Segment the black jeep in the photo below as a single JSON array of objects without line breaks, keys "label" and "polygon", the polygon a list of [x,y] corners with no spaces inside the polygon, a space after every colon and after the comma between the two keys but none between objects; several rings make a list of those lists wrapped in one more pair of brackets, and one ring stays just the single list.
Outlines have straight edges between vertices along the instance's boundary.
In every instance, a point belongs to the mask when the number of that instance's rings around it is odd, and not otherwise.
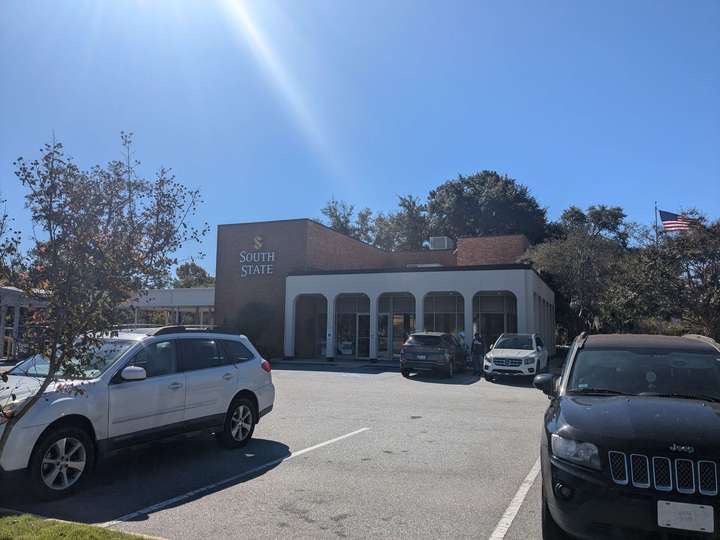
[{"label": "black jeep", "polygon": [[720,501],[718,497],[718,461],[720,457],[720,344],[703,336],[583,335],[576,339],[569,352],[562,376],[537,375],[533,384],[550,396],[551,402],[545,415],[541,451],[542,473],[542,525],[544,539],[575,537],[586,539],[611,538],[644,539],[719,538]]}]

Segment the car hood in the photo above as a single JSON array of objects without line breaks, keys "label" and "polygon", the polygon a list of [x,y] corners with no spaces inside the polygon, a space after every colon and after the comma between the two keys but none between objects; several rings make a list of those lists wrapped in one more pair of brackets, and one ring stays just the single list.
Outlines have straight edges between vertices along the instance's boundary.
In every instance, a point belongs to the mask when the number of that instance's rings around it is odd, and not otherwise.
[{"label": "car hood", "polygon": [[511,358],[522,358],[533,355],[534,351],[530,350],[518,349],[493,349],[490,353],[492,357]]},{"label": "car hood", "polygon": [[667,450],[670,445],[692,445],[699,451],[706,449],[716,453],[720,445],[720,404],[696,400],[637,396],[566,396],[559,397],[556,415],[556,431],[576,439],[595,443],[600,446],[619,448],[638,447],[644,449]]},{"label": "car hood", "polygon": [[5,404],[11,401],[19,401],[35,394],[42,384],[42,380],[31,377],[17,376],[10,375],[7,382],[0,381],[0,404]]}]

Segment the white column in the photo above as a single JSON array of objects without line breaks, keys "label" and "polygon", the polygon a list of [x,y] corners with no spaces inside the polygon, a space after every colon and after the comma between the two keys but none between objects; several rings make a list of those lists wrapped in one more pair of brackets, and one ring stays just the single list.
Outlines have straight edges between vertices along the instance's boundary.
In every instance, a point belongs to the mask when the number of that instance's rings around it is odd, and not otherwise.
[{"label": "white column", "polygon": [[473,310],[472,301],[474,296],[471,292],[462,294],[464,303],[464,322],[465,342],[468,347],[472,347],[473,335]]},{"label": "white column", "polygon": [[375,293],[369,293],[368,295],[370,300],[369,323],[369,335],[370,339],[369,350],[369,355],[371,360],[377,360],[378,341],[377,337],[378,323],[378,303],[379,295]]},{"label": "white column", "polygon": [[293,296],[286,292],[284,322],[284,356],[287,358],[291,358],[295,356],[294,347],[295,340],[294,336],[295,324],[295,311],[296,297]]},{"label": "white column", "polygon": [[413,295],[415,299],[415,332],[420,332],[424,331],[424,305],[425,293],[415,292]]},{"label": "white column", "polygon": [[7,306],[0,306],[0,357],[4,357],[5,337],[5,325],[7,310]]},{"label": "white column", "polygon": [[333,359],[335,356],[336,343],[335,338],[335,295],[325,295],[327,302],[327,318],[326,329],[327,333],[326,338],[326,358]]},{"label": "white column", "polygon": [[13,339],[17,341],[19,338],[20,313],[20,306],[14,306],[13,325]]}]

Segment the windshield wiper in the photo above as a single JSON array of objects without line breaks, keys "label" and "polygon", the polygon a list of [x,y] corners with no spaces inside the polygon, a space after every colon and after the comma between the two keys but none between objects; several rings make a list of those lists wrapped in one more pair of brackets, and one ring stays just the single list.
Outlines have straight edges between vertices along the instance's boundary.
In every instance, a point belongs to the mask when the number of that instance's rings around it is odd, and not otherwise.
[{"label": "windshield wiper", "polygon": [[637,395],[648,397],[664,397],[668,398],[689,399],[705,401],[712,402],[720,402],[720,397],[713,396],[701,394],[666,393],[648,392],[644,392]]},{"label": "windshield wiper", "polygon": [[603,388],[575,388],[568,391],[569,393],[578,394],[586,394],[609,395],[632,395],[621,391],[611,389]]}]

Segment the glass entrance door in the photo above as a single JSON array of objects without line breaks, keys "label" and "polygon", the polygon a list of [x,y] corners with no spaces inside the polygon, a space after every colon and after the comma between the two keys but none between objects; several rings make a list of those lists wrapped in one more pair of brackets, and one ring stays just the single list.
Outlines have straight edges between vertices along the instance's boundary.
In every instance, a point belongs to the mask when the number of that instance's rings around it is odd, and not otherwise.
[{"label": "glass entrance door", "polygon": [[480,332],[486,347],[487,348],[496,341],[499,336],[505,331],[505,316],[501,313],[482,313],[480,318],[481,324]]},{"label": "glass entrance door", "polygon": [[369,358],[370,352],[370,319],[369,314],[357,314],[357,357],[360,358],[365,359]]},{"label": "glass entrance door", "polygon": [[399,358],[401,348],[409,335],[414,331],[414,315],[406,313],[392,314],[392,346],[393,356],[398,356]]},{"label": "glass entrance door", "polygon": [[389,358],[388,354],[389,336],[389,316],[386,312],[378,315],[378,327],[377,331],[378,347],[377,354],[378,358],[387,359]]}]

